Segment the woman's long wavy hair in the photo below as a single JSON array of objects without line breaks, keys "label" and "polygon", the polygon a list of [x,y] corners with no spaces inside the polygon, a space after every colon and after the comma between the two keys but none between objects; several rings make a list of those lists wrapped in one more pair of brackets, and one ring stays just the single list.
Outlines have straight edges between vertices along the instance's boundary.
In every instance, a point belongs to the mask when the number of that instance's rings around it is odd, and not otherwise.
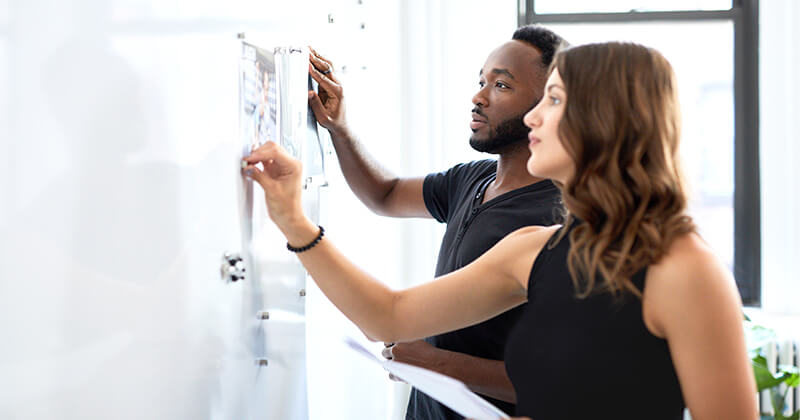
[{"label": "woman's long wavy hair", "polygon": [[567,263],[579,297],[585,297],[594,291],[606,291],[618,295],[626,291],[642,296],[631,280],[637,271],[660,260],[675,237],[695,230],[695,225],[686,213],[687,195],[679,163],[680,119],[675,77],[669,62],[656,50],[635,44],[613,42],[572,47],[558,53],[551,67],[557,68],[566,89],[566,107],[558,129],[562,144],[575,163],[574,177],[560,187],[567,212],[565,225],[577,224],[569,233],[571,244]]}]

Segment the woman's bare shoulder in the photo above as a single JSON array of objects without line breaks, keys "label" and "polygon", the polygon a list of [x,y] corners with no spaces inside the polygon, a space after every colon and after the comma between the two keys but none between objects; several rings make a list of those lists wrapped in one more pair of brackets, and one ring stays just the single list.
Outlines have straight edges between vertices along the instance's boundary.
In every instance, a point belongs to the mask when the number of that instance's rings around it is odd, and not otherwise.
[{"label": "woman's bare shoulder", "polygon": [[503,246],[515,251],[523,252],[523,253],[542,248],[562,225],[553,225],[551,226],[528,226],[515,230],[498,243],[498,245],[503,244]]},{"label": "woman's bare shoulder", "polygon": [[662,280],[674,283],[681,281],[688,282],[695,282],[710,278],[714,279],[727,272],[727,269],[711,247],[696,233],[687,233],[674,239],[659,262],[651,266],[647,281],[658,281]]},{"label": "woman's bare shoulder", "polygon": [[552,226],[529,226],[521,228],[511,233],[504,238],[491,250],[496,253],[497,261],[507,274],[519,282],[523,287],[527,288],[530,271],[534,261],[549,240],[556,232],[560,227],[560,225]]},{"label": "woman's bare shoulder", "polygon": [[697,234],[691,233],[680,236],[673,241],[662,259],[649,267],[644,295],[645,311],[645,318],[650,320],[657,335],[666,335],[670,320],[680,322],[688,322],[690,318],[706,315],[710,312],[741,307],[741,302],[732,274],[710,246]]}]

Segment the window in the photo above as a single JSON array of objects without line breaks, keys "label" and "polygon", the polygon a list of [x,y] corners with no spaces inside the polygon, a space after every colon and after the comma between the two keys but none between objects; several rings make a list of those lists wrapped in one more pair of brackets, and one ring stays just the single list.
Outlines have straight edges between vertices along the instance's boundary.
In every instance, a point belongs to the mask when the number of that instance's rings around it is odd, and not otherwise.
[{"label": "window", "polygon": [[757,1],[687,0],[668,2],[622,0],[602,2],[589,1],[519,0],[519,23],[540,23],[549,27],[573,44],[614,40],[634,41],[659,49],[671,63],[678,79],[682,113],[683,131],[681,147],[684,167],[691,189],[690,211],[705,238],[734,273],[744,304],[760,306],[760,208],[758,146],[758,76]]},{"label": "window", "polygon": [[728,10],[732,8],[731,0],[672,0],[668,2],[661,0],[620,0],[599,2],[595,0],[571,0],[567,2],[560,0],[535,0],[533,9],[536,14],[592,13],[607,13],[663,11]]}]

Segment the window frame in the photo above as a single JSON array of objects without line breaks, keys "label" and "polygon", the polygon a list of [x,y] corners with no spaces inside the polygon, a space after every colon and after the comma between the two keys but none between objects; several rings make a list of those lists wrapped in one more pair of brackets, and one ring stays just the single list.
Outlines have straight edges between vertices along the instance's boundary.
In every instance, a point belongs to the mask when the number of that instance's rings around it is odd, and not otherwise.
[{"label": "window frame", "polygon": [[727,21],[733,22],[734,74],[733,78],[734,98],[734,248],[733,271],[744,305],[761,307],[761,229],[759,139],[759,0],[732,0],[730,10],[645,11],[582,13],[535,14],[535,0],[517,0],[519,27],[528,23],[551,24],[658,22]]}]

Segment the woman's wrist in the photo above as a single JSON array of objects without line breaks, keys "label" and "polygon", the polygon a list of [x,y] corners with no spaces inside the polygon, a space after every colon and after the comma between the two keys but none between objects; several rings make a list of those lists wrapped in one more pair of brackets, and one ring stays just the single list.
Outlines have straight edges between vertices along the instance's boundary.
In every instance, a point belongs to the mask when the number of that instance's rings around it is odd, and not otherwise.
[{"label": "woman's wrist", "polygon": [[301,247],[313,241],[319,235],[319,227],[313,223],[303,214],[299,216],[289,219],[281,224],[279,227],[290,245],[294,247]]}]

